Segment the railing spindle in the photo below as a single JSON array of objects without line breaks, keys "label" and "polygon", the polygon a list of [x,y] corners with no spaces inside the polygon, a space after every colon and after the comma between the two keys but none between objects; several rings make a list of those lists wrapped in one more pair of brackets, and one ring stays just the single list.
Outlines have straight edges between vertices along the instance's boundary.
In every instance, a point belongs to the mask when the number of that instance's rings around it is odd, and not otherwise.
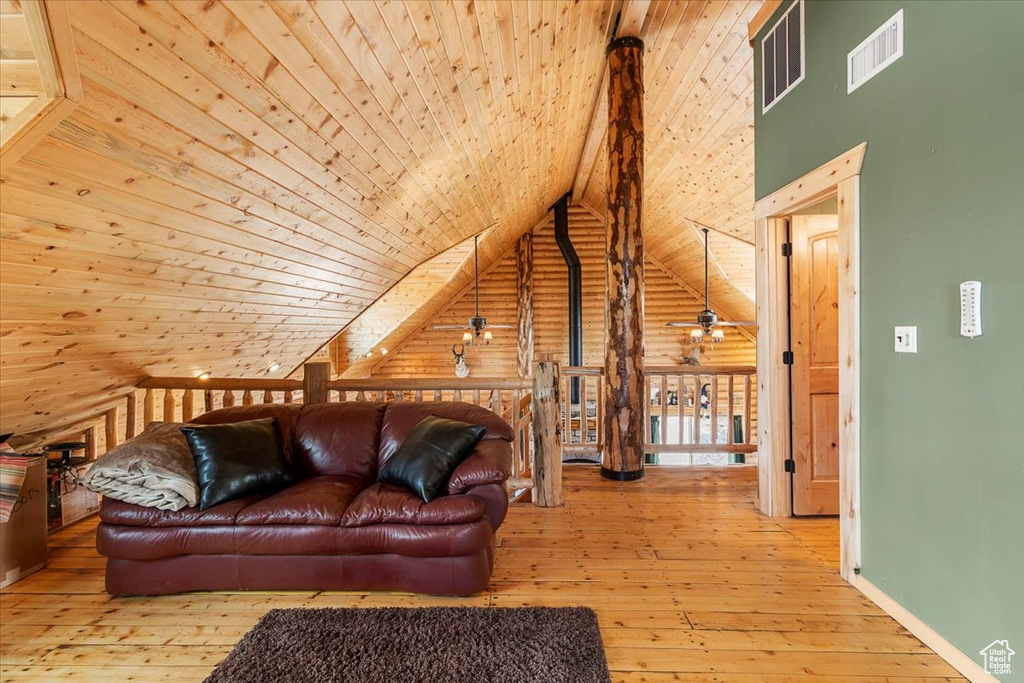
[{"label": "railing spindle", "polygon": [[222,396],[222,407],[233,407],[235,404],[235,398],[234,391],[230,390],[224,390]]},{"label": "railing spindle", "polygon": [[105,449],[108,451],[117,446],[119,442],[118,435],[119,410],[117,406],[114,406],[105,412]]},{"label": "railing spindle", "polygon": [[710,425],[710,441],[713,445],[718,443],[718,394],[718,375],[712,375],[709,393]]},{"label": "railing spindle", "polygon": [[175,398],[172,390],[167,388],[164,392],[163,401],[163,422],[175,422]]},{"label": "railing spindle", "polygon": [[215,400],[213,391],[207,388],[204,392],[204,404],[205,412],[210,412],[214,410]]},{"label": "railing spindle", "polygon": [[693,444],[700,444],[702,403],[701,396],[701,380],[699,374],[694,374],[694,403],[693,426]]},{"label": "railing spindle", "polygon": [[249,406],[253,405],[253,396],[251,390],[245,389],[242,394],[242,406]]},{"label": "railing spindle", "polygon": [[126,423],[125,434],[126,440],[135,437],[137,428],[137,397],[134,391],[126,396]]},{"label": "railing spindle", "polygon": [[187,389],[183,391],[182,402],[182,422],[190,422],[194,416],[194,394],[193,390]]},{"label": "railing spindle", "polygon": [[754,444],[756,441],[751,431],[752,403],[751,391],[752,383],[752,378],[750,374],[744,376],[744,441],[749,444]]},{"label": "railing spindle", "polygon": [[155,420],[155,390],[148,388],[145,391],[143,404],[144,420],[144,427],[151,423]]},{"label": "railing spindle", "polygon": [[725,376],[728,383],[727,397],[728,405],[727,438],[726,443],[731,444],[735,443],[734,417],[735,415],[734,400],[735,402],[734,383],[733,381],[734,377],[731,373]]}]

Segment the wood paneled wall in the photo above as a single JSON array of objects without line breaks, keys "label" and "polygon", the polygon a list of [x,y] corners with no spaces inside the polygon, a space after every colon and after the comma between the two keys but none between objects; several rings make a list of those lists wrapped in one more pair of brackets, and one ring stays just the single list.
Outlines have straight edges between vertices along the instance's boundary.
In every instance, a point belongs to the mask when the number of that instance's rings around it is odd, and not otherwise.
[{"label": "wood paneled wall", "polygon": [[[567,300],[566,266],[554,239],[553,221],[549,221],[534,231],[534,278],[535,352],[538,358],[549,353],[561,364],[568,363]],[[693,320],[704,303],[683,285],[679,277],[665,270],[659,262],[648,260],[646,267],[646,362],[650,365],[674,365],[680,363],[680,356],[689,351],[688,330],[667,327],[666,322]],[[570,207],[570,234],[581,262],[583,286],[584,365],[603,365],[605,279],[603,222],[583,207]],[[379,368],[376,377],[450,376],[454,371],[450,347],[461,340],[461,332],[433,330],[432,324],[463,324],[473,311],[472,292],[443,310],[434,321],[401,348],[393,350],[388,361]],[[511,251],[481,281],[481,313],[492,323],[516,325],[515,254]],[[474,348],[467,356],[472,376],[516,376],[516,349],[514,329],[493,330],[494,340],[490,346]],[[706,344],[702,360],[703,365],[754,365],[754,344],[734,330],[726,330],[726,340],[717,345]]]}]

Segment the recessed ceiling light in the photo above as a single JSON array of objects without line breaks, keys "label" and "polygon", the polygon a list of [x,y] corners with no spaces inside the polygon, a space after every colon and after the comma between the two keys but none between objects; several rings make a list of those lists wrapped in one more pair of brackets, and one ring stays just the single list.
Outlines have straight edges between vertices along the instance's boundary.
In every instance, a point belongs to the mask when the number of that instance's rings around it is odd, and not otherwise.
[{"label": "recessed ceiling light", "polygon": [[270,365],[268,369],[268,372],[275,372],[280,368],[280,364],[275,362]]},{"label": "recessed ceiling light", "polygon": [[388,350],[386,347],[382,347],[380,350],[381,355],[387,355],[388,351]]}]

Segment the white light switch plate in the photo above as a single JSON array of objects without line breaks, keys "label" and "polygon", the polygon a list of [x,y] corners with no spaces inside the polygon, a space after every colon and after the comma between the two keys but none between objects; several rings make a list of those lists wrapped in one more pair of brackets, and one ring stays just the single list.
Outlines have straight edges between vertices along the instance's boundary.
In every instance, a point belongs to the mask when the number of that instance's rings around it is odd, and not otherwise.
[{"label": "white light switch plate", "polygon": [[917,326],[896,326],[894,336],[894,348],[897,353],[917,353]]}]

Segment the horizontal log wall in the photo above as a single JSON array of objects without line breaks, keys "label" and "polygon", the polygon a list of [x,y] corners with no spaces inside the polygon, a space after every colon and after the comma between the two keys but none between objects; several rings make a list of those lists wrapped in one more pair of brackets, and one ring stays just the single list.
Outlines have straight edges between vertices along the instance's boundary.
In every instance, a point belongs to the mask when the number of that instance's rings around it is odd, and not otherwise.
[{"label": "horizontal log wall", "polygon": [[[534,233],[534,284],[535,358],[548,354],[564,366],[568,364],[566,292],[566,266],[554,240],[553,221],[549,221]],[[648,260],[646,271],[646,365],[676,365],[689,349],[688,330],[665,327],[671,320],[692,320],[703,306],[698,297],[683,287],[677,275],[666,272],[656,261]],[[570,234],[581,261],[583,282],[584,366],[603,365],[605,276],[604,265],[604,228],[601,220],[582,207],[570,207]],[[429,326],[400,349],[392,350],[392,358],[374,375],[384,377],[451,376],[454,370],[450,347],[461,339],[461,331],[437,331]],[[481,313],[492,323],[516,325],[515,251],[506,255],[498,266],[481,280]],[[467,356],[472,376],[516,376],[515,329],[497,329],[491,346],[472,350]],[[752,365],[755,361],[754,344],[735,330],[726,330],[726,340],[716,345],[706,344],[702,360],[703,365]],[[473,312],[472,292],[446,309],[431,324],[462,324]]]}]

